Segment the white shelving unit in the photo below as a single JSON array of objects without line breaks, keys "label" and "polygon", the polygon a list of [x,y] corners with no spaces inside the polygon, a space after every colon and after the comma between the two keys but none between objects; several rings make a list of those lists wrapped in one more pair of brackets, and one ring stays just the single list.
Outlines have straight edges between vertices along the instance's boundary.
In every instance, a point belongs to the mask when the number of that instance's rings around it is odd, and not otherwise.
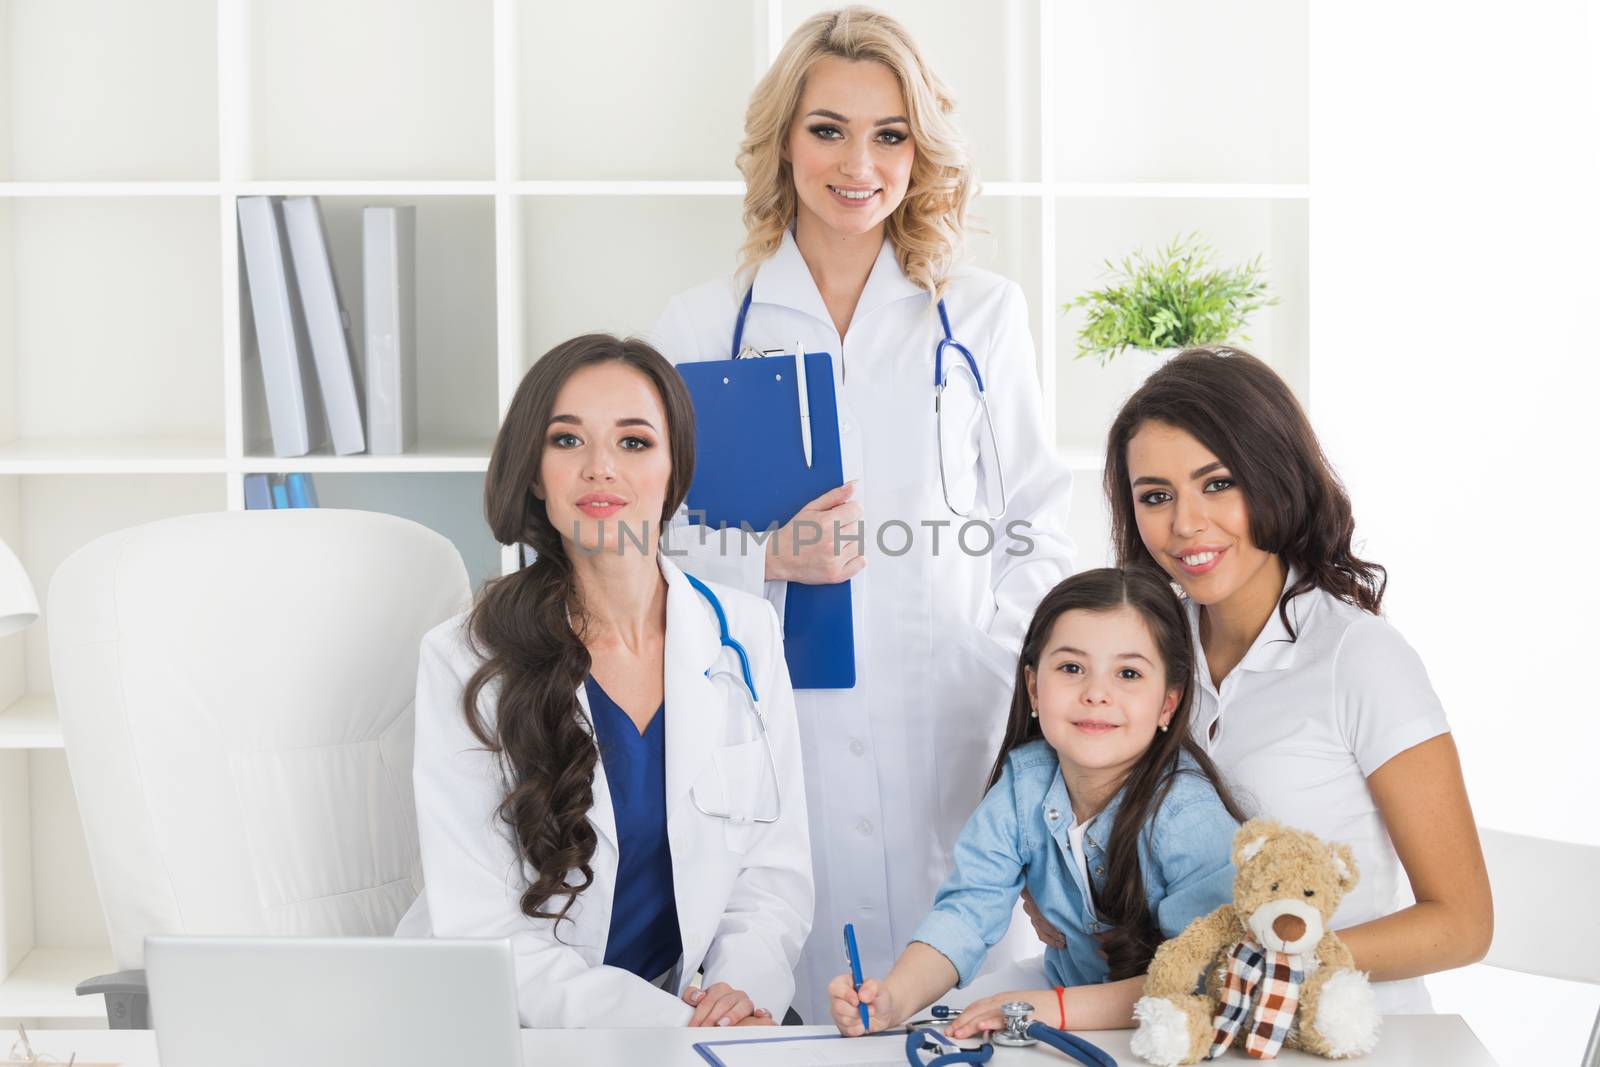
[{"label": "white shelving unit", "polygon": [[[311,471],[325,505],[383,510],[420,520],[453,539],[477,581],[514,565],[481,520],[482,477],[498,419],[532,358],[577,331],[647,332],[670,294],[733,267],[743,187],[733,164],[747,93],[790,29],[825,4],[815,0],[716,0],[693,10],[641,0],[561,5],[481,0],[0,0],[0,537],[18,551],[43,600],[57,564],[108,531],[187,512],[242,508],[242,474],[257,471]],[[1073,359],[1072,323],[1057,308],[1095,280],[1102,261],[1198,228],[1230,259],[1263,254],[1283,303],[1261,317],[1255,343],[1304,395],[1310,379],[1307,318],[1306,2],[1223,0],[1197,9],[1148,0],[1109,6],[1071,0],[887,0],[955,91],[983,179],[973,258],[1021,282],[1030,301],[1048,424],[1080,478],[1072,522],[1086,563],[1097,561],[1106,540],[1097,482],[1103,431],[1129,381]],[[321,196],[349,310],[359,317],[359,207],[408,202],[418,207],[420,448],[404,457],[272,457],[243,280],[234,203],[251,194]],[[94,1021],[102,1005],[73,997],[72,984],[111,965],[53,706],[45,625],[0,641],[0,1020]]]}]

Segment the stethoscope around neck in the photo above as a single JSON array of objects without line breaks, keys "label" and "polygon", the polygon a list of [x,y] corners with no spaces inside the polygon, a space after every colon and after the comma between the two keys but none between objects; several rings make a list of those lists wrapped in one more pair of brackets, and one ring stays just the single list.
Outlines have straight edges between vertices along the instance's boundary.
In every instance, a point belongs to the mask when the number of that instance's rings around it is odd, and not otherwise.
[{"label": "stethoscope around neck", "polygon": [[[709,806],[704,804],[696,791],[691,790],[691,801],[702,814],[727,821],[769,824],[777,822],[782,813],[781,796],[774,756],[764,716],[761,710],[748,655],[742,644],[731,635],[725,611],[718,598],[703,581],[684,571],[683,576],[709,604],[718,620],[720,646],[732,651],[737,658],[743,689],[748,698],[748,709],[755,722],[758,738],[763,743],[767,781],[771,786],[772,803],[769,812],[739,812],[727,810],[732,805]],[[707,668],[706,674],[709,679],[713,672]],[[764,795],[768,791],[763,788],[758,791]]]},{"label": "stethoscope around neck", "polygon": [[[966,519],[993,520],[1005,515],[1006,495],[998,445],[984,381],[976,360],[970,350],[954,338],[945,301],[941,298],[936,304],[944,337],[936,343],[934,355],[934,405],[936,417],[936,443],[941,489],[946,506],[956,515]],[[982,417],[983,433],[980,439],[980,465],[985,446],[992,461],[993,481],[985,480],[987,509],[979,509],[976,504],[965,510],[956,506],[950,499],[951,476],[947,474],[943,420],[945,407],[944,397],[951,369],[970,374]],[[742,345],[747,317],[753,301],[753,285],[745,293],[736,317],[729,357],[735,359],[765,356],[768,352]],[[950,357],[947,365],[947,350],[962,358]],[[797,362],[797,373],[804,370]],[[797,361],[804,356],[797,351]]]}]

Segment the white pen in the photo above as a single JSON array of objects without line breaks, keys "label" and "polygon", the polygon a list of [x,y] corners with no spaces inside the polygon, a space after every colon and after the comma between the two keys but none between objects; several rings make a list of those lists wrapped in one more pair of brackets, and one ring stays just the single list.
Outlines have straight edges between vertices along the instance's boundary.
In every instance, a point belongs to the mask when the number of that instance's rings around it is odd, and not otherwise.
[{"label": "white pen", "polygon": [[801,437],[805,463],[808,469],[812,466],[813,448],[804,348],[803,343],[797,341],[795,349],[796,367],[797,395],[799,411]]}]

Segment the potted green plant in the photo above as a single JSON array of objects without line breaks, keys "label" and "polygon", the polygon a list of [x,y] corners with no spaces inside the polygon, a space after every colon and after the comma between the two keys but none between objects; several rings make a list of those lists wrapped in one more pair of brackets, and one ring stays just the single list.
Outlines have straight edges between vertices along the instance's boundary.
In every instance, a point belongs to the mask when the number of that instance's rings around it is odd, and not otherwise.
[{"label": "potted green plant", "polygon": [[1182,348],[1249,339],[1241,332],[1251,314],[1278,301],[1269,295],[1259,258],[1235,267],[1218,267],[1213,249],[1199,234],[1192,234],[1175,239],[1151,257],[1138,249],[1124,259],[1119,269],[1106,260],[1107,285],[1088,292],[1062,307],[1064,312],[1083,307],[1088,313],[1078,336],[1078,359],[1095,358],[1104,366],[1126,351],[1137,350],[1156,354],[1156,364]]}]

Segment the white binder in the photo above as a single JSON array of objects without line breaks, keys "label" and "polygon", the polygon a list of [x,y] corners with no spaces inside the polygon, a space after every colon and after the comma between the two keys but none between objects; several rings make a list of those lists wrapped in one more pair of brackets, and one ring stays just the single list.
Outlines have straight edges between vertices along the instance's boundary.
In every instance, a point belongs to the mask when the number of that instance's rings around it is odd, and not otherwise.
[{"label": "white binder", "polygon": [[273,197],[251,196],[238,199],[238,211],[250,301],[265,390],[274,453],[279,456],[300,456],[326,443],[326,427],[304,319],[295,296],[294,268],[287,249],[283,219]]},{"label": "white binder", "polygon": [[366,364],[365,368],[369,450],[372,454],[397,455],[413,449],[417,438],[416,354],[415,345],[415,207],[365,207],[363,214],[364,305]]},{"label": "white binder", "polygon": [[366,450],[361,409],[361,395],[356,378],[343,310],[327,249],[319,204],[315,197],[289,197],[284,200],[283,209],[299,292],[335,453],[342,456]]}]

